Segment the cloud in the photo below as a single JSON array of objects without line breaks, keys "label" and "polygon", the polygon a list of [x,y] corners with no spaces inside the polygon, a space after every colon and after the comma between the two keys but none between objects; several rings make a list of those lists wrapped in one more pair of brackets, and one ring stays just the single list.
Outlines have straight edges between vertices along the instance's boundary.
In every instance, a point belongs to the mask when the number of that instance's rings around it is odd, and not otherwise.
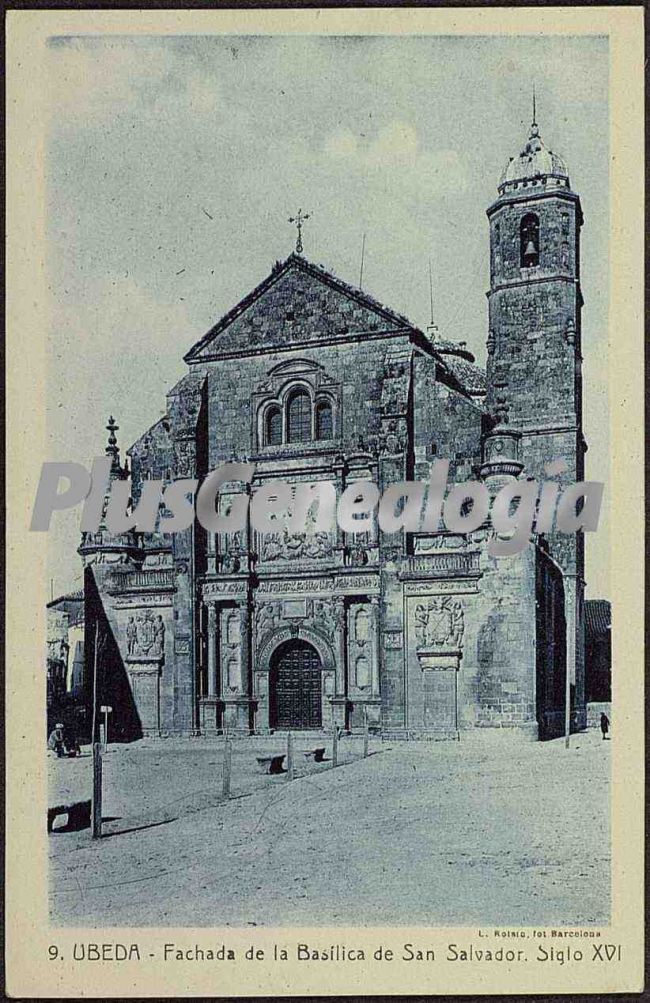
[{"label": "cloud", "polygon": [[357,139],[350,129],[344,128],[336,131],[327,138],[325,142],[325,151],[327,155],[333,158],[343,158],[353,156],[357,153],[358,146]]},{"label": "cloud", "polygon": [[150,357],[153,363],[159,359],[164,345],[173,352],[176,361],[186,348],[179,351],[179,344],[190,346],[194,333],[184,305],[155,295],[131,277],[106,276],[86,283],[82,295],[77,294],[70,306],[63,300],[56,305],[53,318],[53,327],[58,334],[51,342],[61,350],[64,345],[76,352],[80,340],[91,342],[92,358],[113,359],[117,356],[131,357],[134,353]]},{"label": "cloud", "polygon": [[367,164],[371,166],[378,165],[383,166],[388,162],[407,165],[415,165],[420,154],[417,130],[410,124],[394,120],[380,129],[374,141],[370,144],[365,157]]},{"label": "cloud", "polygon": [[218,82],[212,73],[198,69],[188,72],[186,63],[174,48],[146,40],[135,42],[132,38],[126,43],[118,39],[64,39],[49,47],[50,110],[52,118],[59,126],[70,127],[101,125],[104,121],[135,112],[145,119],[149,116],[159,118],[161,114],[177,116],[196,115],[213,116],[223,108]]},{"label": "cloud", "polygon": [[393,119],[378,129],[374,137],[368,140],[361,136],[357,137],[349,127],[341,127],[326,138],[323,149],[325,159],[330,161],[333,167],[364,177],[371,188],[379,187],[385,192],[393,191],[406,199],[426,198],[464,190],[469,182],[469,171],[466,159],[453,149],[424,149],[421,145],[416,127],[409,122]]}]

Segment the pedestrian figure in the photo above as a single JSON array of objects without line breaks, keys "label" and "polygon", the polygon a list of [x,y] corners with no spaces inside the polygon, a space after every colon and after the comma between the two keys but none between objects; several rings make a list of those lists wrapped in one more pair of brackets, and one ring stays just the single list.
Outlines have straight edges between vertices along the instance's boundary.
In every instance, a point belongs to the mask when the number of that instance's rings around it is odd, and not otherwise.
[{"label": "pedestrian figure", "polygon": [[608,730],[609,732],[609,721],[608,717],[605,713],[601,713],[600,720],[600,725],[603,741],[607,738]]},{"label": "pedestrian figure", "polygon": [[64,730],[64,748],[68,757],[73,757],[81,754],[81,749],[74,728],[68,724]]},{"label": "pedestrian figure", "polygon": [[64,754],[64,727],[62,723],[57,723],[51,733],[48,740],[48,748],[56,753],[57,757],[61,758]]}]

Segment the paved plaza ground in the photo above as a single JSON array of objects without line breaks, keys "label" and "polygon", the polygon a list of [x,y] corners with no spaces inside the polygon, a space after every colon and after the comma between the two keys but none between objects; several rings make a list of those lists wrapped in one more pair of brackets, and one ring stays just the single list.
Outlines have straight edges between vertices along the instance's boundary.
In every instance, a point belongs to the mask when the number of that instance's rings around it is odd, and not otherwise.
[{"label": "paved plaza ground", "polygon": [[[569,751],[562,741],[529,743],[500,736],[456,742],[371,742],[369,758],[363,758],[362,739],[343,737],[339,745],[339,765],[308,763],[301,751],[324,741],[296,737],[296,779],[260,774],[255,756],[283,750],[283,737],[238,740],[233,743],[232,797],[224,802],[221,792],[222,739],[149,739],[127,746],[110,746],[104,761],[104,837],[93,842],[89,829],[49,835],[51,911],[54,924],[82,926],[445,925],[585,925],[609,921],[609,787],[611,742],[603,742],[598,732],[573,735]],[[91,797],[92,761],[87,746],[81,759],[59,760],[50,756],[50,806]]]}]

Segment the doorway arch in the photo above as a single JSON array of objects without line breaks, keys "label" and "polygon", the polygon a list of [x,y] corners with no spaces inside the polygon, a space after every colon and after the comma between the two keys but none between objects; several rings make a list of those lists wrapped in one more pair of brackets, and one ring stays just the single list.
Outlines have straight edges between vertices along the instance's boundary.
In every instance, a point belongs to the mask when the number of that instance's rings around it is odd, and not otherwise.
[{"label": "doorway arch", "polygon": [[322,727],[322,668],[321,659],[314,646],[302,639],[293,638],[280,644],[273,653],[270,666],[269,693],[269,724],[272,729],[309,729]]}]

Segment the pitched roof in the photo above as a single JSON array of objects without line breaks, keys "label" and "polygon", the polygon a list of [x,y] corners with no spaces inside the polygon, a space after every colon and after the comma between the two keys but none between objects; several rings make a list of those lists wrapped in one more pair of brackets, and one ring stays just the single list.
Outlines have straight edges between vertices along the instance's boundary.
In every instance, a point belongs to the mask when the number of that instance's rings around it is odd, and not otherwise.
[{"label": "pitched roof", "polygon": [[83,601],[84,597],[84,590],[79,590],[74,592],[62,595],[47,603],[47,608],[56,608],[61,602],[74,602]]},{"label": "pitched roof", "polygon": [[[217,322],[184,356],[186,362],[197,362],[211,358],[237,355],[250,350],[268,350],[281,344],[305,342],[309,340],[338,338],[343,339],[351,334],[372,334],[400,330],[422,333],[404,316],[388,308],[361,290],[346,283],[318,265],[293,252],[284,262],[279,262],[265,279]],[[327,309],[323,309],[318,295],[319,291],[332,293]],[[268,298],[265,311],[256,309],[259,301],[273,290],[277,295]],[[291,308],[299,304],[301,308],[294,319]],[[230,328],[228,341],[219,337]]]},{"label": "pitched roof", "polygon": [[487,382],[485,372],[475,364],[455,355],[448,354],[444,354],[444,363],[465,391],[471,396],[484,396],[487,390]]},{"label": "pitched roof", "polygon": [[585,624],[587,635],[596,636],[604,634],[611,628],[611,602],[601,599],[585,600]]}]

